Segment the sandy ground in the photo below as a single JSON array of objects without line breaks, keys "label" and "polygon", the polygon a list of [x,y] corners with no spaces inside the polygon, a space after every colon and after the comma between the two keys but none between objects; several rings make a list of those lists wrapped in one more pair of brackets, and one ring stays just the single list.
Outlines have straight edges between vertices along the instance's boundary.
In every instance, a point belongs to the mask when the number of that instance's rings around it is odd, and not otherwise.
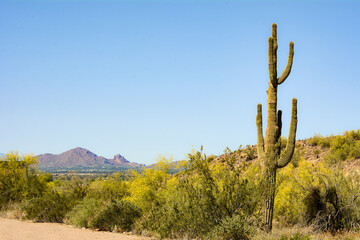
[{"label": "sandy ground", "polygon": [[1,218],[0,216],[0,239],[3,240],[98,240],[149,240],[152,238],[133,236],[135,235],[129,235],[117,233],[103,232],[94,231],[85,229],[81,229],[75,228],[71,226],[63,224],[49,223],[35,223],[28,221],[21,221],[13,219]]}]

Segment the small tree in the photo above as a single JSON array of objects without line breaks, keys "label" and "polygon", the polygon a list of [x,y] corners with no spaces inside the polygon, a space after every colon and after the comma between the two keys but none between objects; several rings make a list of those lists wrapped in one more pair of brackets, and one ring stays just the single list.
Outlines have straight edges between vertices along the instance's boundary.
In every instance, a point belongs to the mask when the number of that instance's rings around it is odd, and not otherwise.
[{"label": "small tree", "polygon": [[40,196],[45,190],[46,186],[47,176],[43,174],[39,174],[37,170],[37,160],[36,156],[30,155],[20,155],[16,152],[8,152],[5,157],[1,159],[0,164],[0,207],[4,206],[9,203],[20,202],[24,199],[28,199],[33,197]]}]

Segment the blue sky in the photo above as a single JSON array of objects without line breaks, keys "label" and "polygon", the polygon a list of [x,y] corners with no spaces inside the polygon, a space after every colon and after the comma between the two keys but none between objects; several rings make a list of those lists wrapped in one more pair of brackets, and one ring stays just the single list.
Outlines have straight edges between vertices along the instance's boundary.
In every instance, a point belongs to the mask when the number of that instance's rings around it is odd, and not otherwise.
[{"label": "blue sky", "polygon": [[99,155],[110,158],[119,153],[125,156],[128,160],[146,164],[153,163],[159,154],[172,154],[176,160],[182,159],[193,147],[199,149],[202,144],[207,154],[220,154],[226,146],[236,150],[241,145],[256,144],[256,129],[255,120],[257,103],[262,103],[266,113],[266,90],[268,86],[267,57],[267,40],[271,33],[271,23],[278,23],[278,72],[282,72],[287,60],[289,41],[296,43],[293,68],[288,80],[279,87],[278,107],[283,110],[283,134],[287,136],[290,119],[292,97],[298,98],[298,126],[297,139],[309,138],[316,133],[324,135],[337,134],[347,130],[360,129],[360,41],[360,1],[150,1],[93,1],[10,1],[0,0],[0,153],[16,150],[22,153],[60,153],[79,146],[86,148]]}]

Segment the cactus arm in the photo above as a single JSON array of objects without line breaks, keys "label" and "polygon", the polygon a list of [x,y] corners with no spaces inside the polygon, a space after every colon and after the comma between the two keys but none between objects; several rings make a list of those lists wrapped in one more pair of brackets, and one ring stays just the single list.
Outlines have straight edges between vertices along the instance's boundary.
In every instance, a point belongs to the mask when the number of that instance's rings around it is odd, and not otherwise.
[{"label": "cactus arm", "polygon": [[289,53],[287,65],[283,72],[278,80],[278,84],[280,85],[281,84],[286,80],[289,75],[291,71],[293,61],[294,51],[294,43],[292,42],[290,42],[289,47]]},{"label": "cactus arm", "polygon": [[263,105],[259,104],[258,103],[257,107],[256,126],[257,124],[257,146],[258,158],[262,161],[264,158],[264,140],[263,135],[262,118],[262,106]]},{"label": "cactus arm", "polygon": [[290,161],[293,155],[293,154],[295,147],[296,134],[297,124],[297,100],[295,97],[292,101],[292,113],[288,139],[286,148],[283,155],[280,158],[277,163],[277,168],[282,168],[286,166]]},{"label": "cactus arm", "polygon": [[274,47],[274,52],[276,53],[278,47],[277,40],[277,25],[278,24],[274,23],[272,25],[272,35],[274,42],[273,41]]},{"label": "cactus arm", "polygon": [[271,35],[268,40],[269,45],[268,54],[269,73],[270,82],[274,87],[277,86],[277,80],[276,63],[276,55],[274,49],[274,39]]},{"label": "cactus arm", "polygon": [[282,124],[282,111],[280,110],[278,110],[277,119],[277,123],[278,129],[277,138],[278,140],[281,136]]}]

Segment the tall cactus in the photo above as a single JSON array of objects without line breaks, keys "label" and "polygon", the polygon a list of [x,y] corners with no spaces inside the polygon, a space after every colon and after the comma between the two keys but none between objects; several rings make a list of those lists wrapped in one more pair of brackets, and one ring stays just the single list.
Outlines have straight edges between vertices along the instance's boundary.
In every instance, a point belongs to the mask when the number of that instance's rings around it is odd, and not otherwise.
[{"label": "tall cactus", "polygon": [[289,53],[287,65],[279,78],[277,76],[277,26],[274,22],[272,26],[272,36],[270,36],[268,40],[269,46],[268,54],[269,64],[269,87],[267,91],[268,97],[268,115],[265,142],[265,146],[264,143],[262,121],[262,104],[257,104],[257,114],[256,118],[257,130],[257,149],[259,158],[263,165],[263,172],[267,186],[265,196],[265,231],[270,232],[272,228],[273,210],[274,204],[276,177],[276,173],[277,169],[285,167],[290,161],[294,152],[297,123],[297,99],[292,99],[292,111],[289,135],[285,150],[281,153],[281,140],[280,142],[282,124],[281,117],[282,113],[281,110],[277,111],[277,87],[286,80],[290,73],[292,65],[294,52],[294,43],[290,41],[289,48]]}]

